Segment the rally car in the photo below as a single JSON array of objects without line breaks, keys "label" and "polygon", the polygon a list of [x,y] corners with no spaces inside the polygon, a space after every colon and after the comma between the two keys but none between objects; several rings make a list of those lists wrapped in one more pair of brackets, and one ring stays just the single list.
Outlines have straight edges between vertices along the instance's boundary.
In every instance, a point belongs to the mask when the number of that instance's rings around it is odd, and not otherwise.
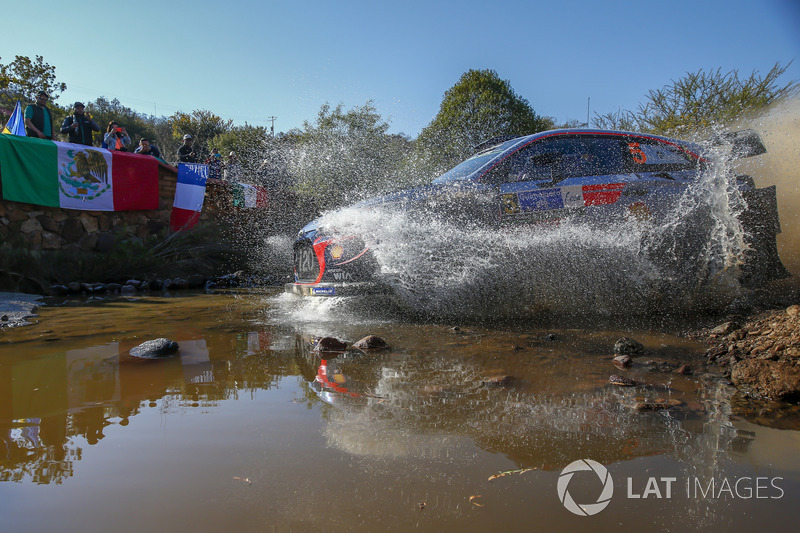
[{"label": "rally car", "polygon": [[[713,171],[718,161],[714,146],[725,146],[725,160],[759,155],[767,151],[756,132],[749,130],[718,136],[711,142],[699,144],[654,135],[630,132],[582,129],[562,130],[547,131],[521,137],[492,139],[476,147],[474,155],[425,186],[401,191],[362,202],[350,207],[363,210],[394,207],[407,211],[417,209],[422,216],[445,216],[459,224],[503,227],[507,224],[521,224],[535,232],[538,227],[574,220],[603,226],[633,219],[656,225],[664,223],[688,188]],[[294,282],[286,284],[286,291],[304,295],[333,296],[391,290],[382,282],[380,268],[369,249],[373,244],[366,235],[342,233],[335,227],[323,225],[318,218],[301,229],[293,246]],[[744,202],[737,215],[747,242],[743,249],[739,271],[741,284],[752,287],[789,275],[777,255],[776,234],[780,232],[775,186],[758,189],[750,176],[731,176],[730,180]]]}]

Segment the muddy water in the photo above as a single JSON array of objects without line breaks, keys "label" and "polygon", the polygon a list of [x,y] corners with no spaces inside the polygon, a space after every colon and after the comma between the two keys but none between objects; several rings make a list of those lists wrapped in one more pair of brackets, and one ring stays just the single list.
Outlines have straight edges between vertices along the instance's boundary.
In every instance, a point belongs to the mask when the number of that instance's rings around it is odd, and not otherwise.
[{"label": "muddy water", "polygon": [[[704,346],[660,326],[519,324],[496,327],[418,323],[375,312],[354,313],[350,304],[328,300],[311,303],[276,293],[233,293],[70,302],[40,307],[36,324],[0,333],[0,531],[398,531],[575,530],[746,531],[767,524],[778,530],[794,530],[800,516],[800,432],[754,425],[731,414],[731,389],[701,368]],[[350,352],[323,357],[310,349],[313,337],[330,334],[352,342],[369,333],[385,337],[392,349],[377,353]],[[143,361],[127,354],[132,347],[157,336],[178,341],[180,354],[167,360]],[[613,343],[623,335],[638,339],[647,350],[630,370],[617,370],[610,361]],[[636,402],[662,400],[680,404],[663,411],[636,411]],[[624,374],[642,385],[621,388],[608,382],[610,374]],[[694,375],[675,374],[675,366],[693,359]],[[567,466],[584,459],[592,460],[570,475]]]}]

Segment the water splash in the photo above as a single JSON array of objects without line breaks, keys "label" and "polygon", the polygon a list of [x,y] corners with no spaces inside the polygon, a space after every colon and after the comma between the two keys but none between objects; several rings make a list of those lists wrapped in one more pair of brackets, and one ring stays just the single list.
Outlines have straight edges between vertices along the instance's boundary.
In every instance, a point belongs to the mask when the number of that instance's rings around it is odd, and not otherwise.
[{"label": "water splash", "polygon": [[380,275],[407,308],[416,312],[439,316],[516,317],[544,313],[596,315],[639,314],[655,310],[679,312],[724,303],[739,294],[737,262],[746,247],[743,230],[736,216],[746,207],[723,160],[686,191],[662,225],[651,225],[632,219],[614,225],[591,223],[579,219],[567,220],[552,226],[485,228],[446,220],[429,213],[386,207],[366,209],[349,208],[326,214],[319,223],[341,235],[363,235],[379,265]]}]

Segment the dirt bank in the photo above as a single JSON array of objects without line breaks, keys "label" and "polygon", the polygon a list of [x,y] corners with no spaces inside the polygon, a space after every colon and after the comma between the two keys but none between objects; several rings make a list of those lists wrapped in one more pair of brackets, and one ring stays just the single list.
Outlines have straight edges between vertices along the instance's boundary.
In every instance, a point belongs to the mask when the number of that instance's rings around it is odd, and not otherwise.
[{"label": "dirt bank", "polygon": [[752,397],[796,403],[800,402],[800,305],[792,305],[783,309],[760,312],[745,318],[734,318],[707,332],[707,340],[711,345],[707,352],[709,362],[716,363],[728,373],[733,384],[742,392]]}]

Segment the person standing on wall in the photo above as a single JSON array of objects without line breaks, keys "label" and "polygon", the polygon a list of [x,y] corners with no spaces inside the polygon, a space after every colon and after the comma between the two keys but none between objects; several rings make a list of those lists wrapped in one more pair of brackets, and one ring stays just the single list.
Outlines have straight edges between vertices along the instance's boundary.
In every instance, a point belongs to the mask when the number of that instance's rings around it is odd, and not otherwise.
[{"label": "person standing on wall", "polygon": [[130,144],[131,140],[125,129],[117,124],[115,121],[110,121],[106,131],[102,147],[111,150],[127,151],[126,147]]},{"label": "person standing on wall", "polygon": [[80,144],[88,146],[93,146],[93,142],[92,135],[93,131],[100,131],[99,125],[91,119],[91,115],[86,115],[84,111],[84,104],[80,102],[75,102],[73,109],[73,114],[67,116],[62,124],[60,132],[67,133],[70,143]]},{"label": "person standing on wall", "polygon": [[27,136],[52,140],[52,117],[50,111],[46,106],[49,96],[45,91],[41,91],[37,94],[35,104],[26,106],[24,113]]},{"label": "person standing on wall", "polygon": [[193,163],[197,163],[197,158],[193,148],[193,137],[189,134],[183,135],[183,144],[178,150],[178,157],[180,162]]}]

